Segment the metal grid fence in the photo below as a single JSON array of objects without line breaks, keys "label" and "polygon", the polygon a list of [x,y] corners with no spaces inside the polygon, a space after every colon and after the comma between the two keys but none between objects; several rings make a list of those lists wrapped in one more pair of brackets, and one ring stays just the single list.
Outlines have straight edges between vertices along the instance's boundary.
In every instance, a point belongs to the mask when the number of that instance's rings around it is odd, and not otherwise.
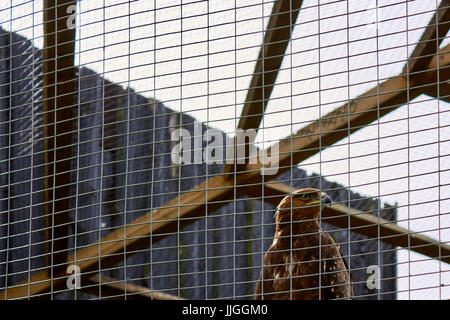
[{"label": "metal grid fence", "polygon": [[196,1],[111,1],[13,0],[0,3],[0,281],[0,299],[30,299],[40,297],[55,299],[252,299],[263,264],[263,257],[273,240],[275,227],[273,216],[282,198],[298,188],[313,187],[329,194],[336,204],[321,208],[319,223],[335,240],[352,276],[355,299],[449,299],[449,164],[448,43],[446,36],[450,23],[449,1]]}]

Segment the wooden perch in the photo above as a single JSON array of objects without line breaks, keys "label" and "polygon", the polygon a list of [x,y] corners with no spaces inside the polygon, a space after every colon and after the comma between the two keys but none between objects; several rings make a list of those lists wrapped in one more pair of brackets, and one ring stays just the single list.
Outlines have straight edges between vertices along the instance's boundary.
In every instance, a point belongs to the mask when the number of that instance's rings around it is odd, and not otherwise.
[{"label": "wooden perch", "polygon": [[123,300],[126,292],[127,300],[184,300],[183,298],[165,293],[148,289],[148,288],[119,280],[103,276],[101,278],[97,275],[84,279],[87,283],[82,283],[82,288],[79,290],[99,296],[101,291],[101,298],[104,299]]},{"label": "wooden perch", "polygon": [[[391,245],[405,248],[427,256],[450,264],[450,246],[444,243],[440,243],[433,239],[401,227],[397,225],[395,221],[390,221],[337,203],[330,206],[323,207],[321,219],[325,222],[346,230],[359,233],[368,237],[380,240]],[[290,187],[284,184],[275,182],[269,182],[264,185],[264,200],[267,202],[277,206],[282,199],[293,191]],[[260,188],[249,188],[248,194],[253,197],[261,197],[262,191]]]}]

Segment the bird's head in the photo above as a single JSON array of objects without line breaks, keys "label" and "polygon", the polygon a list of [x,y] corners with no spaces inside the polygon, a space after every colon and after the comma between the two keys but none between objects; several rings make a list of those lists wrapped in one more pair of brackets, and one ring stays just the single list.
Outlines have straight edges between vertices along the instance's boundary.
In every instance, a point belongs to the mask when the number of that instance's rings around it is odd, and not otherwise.
[{"label": "bird's head", "polygon": [[293,192],[289,195],[285,196],[278,206],[275,215],[275,219],[277,223],[282,222],[287,222],[291,221],[291,213],[292,215],[292,221],[298,221],[302,220],[315,219],[319,218],[321,206],[327,205],[331,205],[332,201],[330,197],[325,193],[313,188],[303,188]]}]

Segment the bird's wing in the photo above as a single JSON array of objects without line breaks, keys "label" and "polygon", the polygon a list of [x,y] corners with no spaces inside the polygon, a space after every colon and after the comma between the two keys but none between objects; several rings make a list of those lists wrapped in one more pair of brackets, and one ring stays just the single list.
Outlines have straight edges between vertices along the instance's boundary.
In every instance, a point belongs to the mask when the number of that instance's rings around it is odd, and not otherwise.
[{"label": "bird's wing", "polygon": [[331,236],[327,232],[322,232],[322,258],[324,261],[324,273],[322,277],[324,286],[323,293],[325,299],[340,299],[345,298],[350,299],[353,295],[353,283],[346,261],[342,257],[339,246],[335,244],[335,243]]},{"label": "bird's wing", "polygon": [[261,278],[261,273],[258,279],[255,291],[254,299],[257,300],[261,300],[262,296],[261,298],[261,285],[262,287]]},{"label": "bird's wing", "polygon": [[345,268],[347,271],[349,275],[350,283],[350,289],[351,291],[350,294],[352,298],[354,296],[353,287],[354,282],[353,277],[351,273],[350,268],[349,268],[345,258],[342,257],[342,253],[339,249],[339,254],[340,254],[344,263]]},{"label": "bird's wing", "polygon": [[[270,296],[266,296],[268,295],[266,294],[273,293],[273,279],[271,275],[274,272],[271,272],[272,267],[270,265],[270,261],[267,260],[269,260],[268,253],[264,256],[264,265],[259,277],[257,285],[255,291],[255,300],[260,300],[262,299],[262,295],[264,295],[264,299],[270,299]],[[270,248],[269,251],[270,253]]]}]

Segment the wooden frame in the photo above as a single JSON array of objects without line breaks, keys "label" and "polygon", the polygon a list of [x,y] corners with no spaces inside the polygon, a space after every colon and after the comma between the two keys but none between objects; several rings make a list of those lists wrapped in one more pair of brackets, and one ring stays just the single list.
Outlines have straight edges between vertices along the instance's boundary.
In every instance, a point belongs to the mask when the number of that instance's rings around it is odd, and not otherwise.
[{"label": "wooden frame", "polygon": [[450,18],[450,0],[442,0],[440,4],[416,46],[402,72],[403,75],[415,75],[425,70],[438,50],[441,43],[449,30]]},{"label": "wooden frame", "polygon": [[[440,28],[436,28],[436,24],[433,19],[423,36],[419,45],[411,56],[401,74],[386,81],[357,98],[350,101],[318,120],[300,130],[295,134],[280,141],[277,146],[280,156],[277,163],[280,168],[271,178],[284,172],[317,152],[356,131],[382,116],[406,103],[423,93],[430,94],[437,91],[437,79],[447,88],[446,82],[450,79],[450,46],[443,48],[435,55],[439,44],[448,31],[449,25],[448,0],[443,0],[436,15]],[[221,175],[216,176],[163,205],[104,237],[100,241],[76,252],[76,261],[74,254],[66,259],[67,266],[76,262],[83,274],[94,282],[93,277],[100,267],[111,266],[124,258],[124,252],[131,254],[136,250],[149,246],[150,241],[157,241],[172,232],[177,232],[177,221],[182,222],[181,227],[196,220],[187,218],[203,218],[206,212],[210,212],[226,204],[228,200],[232,200],[235,192],[237,196],[247,194],[259,198],[264,190],[265,200],[276,205],[280,198],[291,191],[288,186],[273,182],[262,181],[260,173],[261,164],[247,164],[244,171],[238,171],[233,175],[235,179],[229,179],[229,168]],[[399,227],[395,223],[340,205],[324,209],[323,213],[328,222],[342,228],[347,228],[349,223],[358,232],[369,237],[382,237],[380,240],[418,252],[445,262],[450,263],[450,248],[447,244],[439,243],[429,238]],[[13,299],[45,295],[49,289],[63,289],[67,275],[63,270],[55,273],[51,279],[45,270],[34,274],[26,281],[8,288],[0,294],[1,298]],[[269,97],[265,94],[258,106],[244,106],[243,116],[239,124],[239,128],[251,128],[259,125],[263,115],[260,108],[262,100],[266,101]],[[263,46],[262,50],[272,52],[270,47],[278,45],[278,40],[287,45],[286,36],[266,36],[271,41]],[[275,2],[274,8],[282,8],[288,1]],[[249,184],[254,184],[253,189],[245,186]],[[67,87],[66,92],[70,93],[71,88]],[[258,98],[248,98],[256,102]],[[277,73],[274,68],[272,76]],[[272,147],[268,151],[277,149]]]},{"label": "wooden frame", "polygon": [[444,101],[448,103],[450,103],[450,83],[446,82],[447,83],[440,83],[439,86],[428,86],[424,89],[426,94],[432,97],[433,98]]},{"label": "wooden frame", "polygon": [[75,104],[74,96],[76,89],[74,60],[75,40],[75,30],[67,27],[68,7],[76,4],[75,0],[44,0],[44,38],[43,61],[43,98],[44,110],[45,188],[46,246],[47,252],[46,259],[49,275],[53,273],[53,269],[60,269],[64,267],[67,260],[68,247],[67,242],[69,220],[68,216],[70,208],[71,163],[72,151],[72,131],[74,127],[73,111]]}]

